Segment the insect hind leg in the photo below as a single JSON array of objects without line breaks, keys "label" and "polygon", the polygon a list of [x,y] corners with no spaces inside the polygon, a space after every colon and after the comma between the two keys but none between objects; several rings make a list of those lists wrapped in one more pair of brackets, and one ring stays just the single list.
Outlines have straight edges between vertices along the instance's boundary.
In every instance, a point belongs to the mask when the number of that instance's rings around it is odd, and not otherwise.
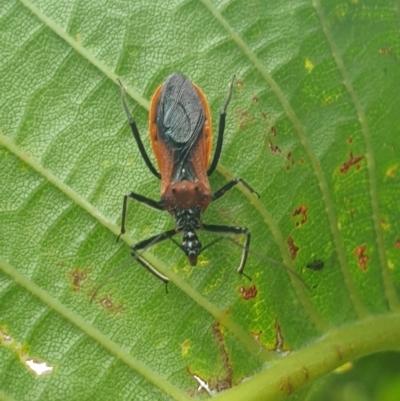
[{"label": "insect hind leg", "polygon": [[154,245],[172,237],[178,233],[173,229],[168,231],[158,234],[147,239],[139,242],[131,247],[131,253],[132,257],[136,259],[142,266],[156,277],[162,281],[163,281],[166,287],[166,292],[168,292],[167,287],[169,280],[167,277],[162,274],[153,266],[143,258],[138,255],[137,251],[148,248]]}]

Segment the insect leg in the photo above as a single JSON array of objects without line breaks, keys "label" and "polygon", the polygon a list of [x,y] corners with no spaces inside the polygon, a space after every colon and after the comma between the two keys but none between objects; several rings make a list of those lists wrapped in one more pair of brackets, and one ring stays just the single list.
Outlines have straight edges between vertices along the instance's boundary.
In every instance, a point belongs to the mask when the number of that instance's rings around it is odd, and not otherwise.
[{"label": "insect leg", "polygon": [[242,234],[246,235],[246,238],[243,250],[240,264],[237,271],[238,273],[243,275],[251,280],[251,278],[244,273],[244,269],[246,264],[247,258],[249,251],[251,236],[251,234],[246,227],[225,226],[221,225],[209,225],[203,223],[202,229],[206,231],[218,233],[231,234],[236,234],[234,235]]},{"label": "insect leg", "polygon": [[252,193],[254,193],[258,198],[260,197],[258,193],[244,180],[240,178],[235,178],[233,179],[211,195],[211,201],[214,201],[218,199],[240,182],[241,183]]},{"label": "insect leg", "polygon": [[228,96],[226,101],[220,114],[218,136],[216,148],[212,162],[210,167],[207,172],[207,175],[210,176],[214,172],[216,168],[221,154],[223,142],[223,137],[225,128],[226,114],[227,108],[231,100],[232,96],[234,79],[235,79],[235,74],[230,81],[229,87]]},{"label": "insect leg", "polygon": [[163,275],[155,268],[148,262],[144,259],[135,253],[140,250],[156,244],[172,237],[178,233],[173,229],[154,236],[140,242],[136,244],[131,247],[131,254],[133,258],[137,259],[138,262],[157,278],[164,282],[165,285],[167,286],[169,279]]},{"label": "insect leg", "polygon": [[128,120],[130,126],[134,137],[137,143],[140,153],[150,171],[159,179],[161,178],[161,175],[156,169],[150,160],[145,149],[140,137],[138,129],[136,124],[129,110],[126,100],[126,89],[125,89],[118,77],[118,82],[121,88],[121,94],[122,104]]},{"label": "insect leg", "polygon": [[123,202],[122,215],[121,227],[121,231],[118,237],[117,238],[117,243],[121,235],[125,234],[125,225],[127,210],[127,204],[128,198],[132,198],[153,208],[160,211],[164,210],[164,209],[163,205],[159,202],[155,201],[151,199],[136,193],[132,192],[130,192],[124,196]]},{"label": "insect leg", "polygon": [[[131,248],[131,253],[132,257],[138,261],[143,266],[155,276],[159,279],[164,282],[166,290],[168,293],[167,286],[169,279],[156,270],[151,264],[141,257],[141,253],[155,244],[164,240],[171,237],[171,235],[174,235],[175,229],[152,237],[146,240],[140,242]],[[127,266],[131,261],[127,262],[129,263],[125,263],[120,266],[107,275],[103,281],[99,284],[93,292],[91,298],[91,302],[94,300],[98,292],[110,278],[114,276]],[[140,249],[142,252],[136,252]]]}]

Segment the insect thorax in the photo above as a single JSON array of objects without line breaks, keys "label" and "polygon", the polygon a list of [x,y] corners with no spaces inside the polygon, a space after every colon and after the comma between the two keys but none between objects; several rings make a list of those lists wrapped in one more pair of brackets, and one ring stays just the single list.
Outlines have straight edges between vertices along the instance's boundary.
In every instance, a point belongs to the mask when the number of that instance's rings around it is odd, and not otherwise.
[{"label": "insect thorax", "polygon": [[[177,219],[186,219],[186,216],[195,216],[197,212],[195,211],[198,209],[200,214],[203,213],[208,206],[211,200],[211,192],[208,183],[198,182],[200,181],[195,182],[187,180],[168,184],[163,193],[161,201],[165,209]],[[178,210],[179,217],[176,216],[177,212]]]}]

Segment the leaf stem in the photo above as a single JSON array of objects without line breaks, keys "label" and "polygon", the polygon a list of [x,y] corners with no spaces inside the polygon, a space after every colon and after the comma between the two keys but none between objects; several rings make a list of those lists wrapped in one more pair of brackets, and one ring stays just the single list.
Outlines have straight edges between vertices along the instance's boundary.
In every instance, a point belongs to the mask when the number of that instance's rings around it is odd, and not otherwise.
[{"label": "leaf stem", "polygon": [[216,397],[217,401],[235,401],[244,400],[248,401],[277,400],[285,398],[303,386],[307,385],[345,363],[376,352],[400,349],[400,314],[389,314],[387,315],[370,317],[347,326],[330,331],[313,344],[299,351],[293,353],[269,364],[265,371]]}]

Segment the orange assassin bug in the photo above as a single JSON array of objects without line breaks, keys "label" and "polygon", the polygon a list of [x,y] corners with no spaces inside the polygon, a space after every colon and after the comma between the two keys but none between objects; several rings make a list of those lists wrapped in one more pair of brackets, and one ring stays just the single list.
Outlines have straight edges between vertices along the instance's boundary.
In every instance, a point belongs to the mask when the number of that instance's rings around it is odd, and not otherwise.
[{"label": "orange assassin bug", "polygon": [[[180,73],[173,73],[156,90],[151,101],[149,117],[150,141],[157,163],[159,171],[154,167],[144,147],[136,124],[131,115],[126,102],[126,91],[120,81],[123,108],[142,157],[152,174],[161,180],[161,200],[157,201],[133,192],[126,193],[123,200],[121,231],[117,239],[124,233],[127,209],[127,202],[129,198],[145,204],[157,210],[166,211],[171,214],[175,222],[175,228],[141,241],[131,247],[131,255],[150,272],[166,284],[170,282],[168,278],[159,272],[148,262],[138,254],[138,250],[143,250],[165,240],[170,239],[185,253],[191,266],[196,266],[198,255],[206,248],[222,239],[223,236],[203,247],[196,233],[197,229],[222,234],[242,234],[246,236],[238,273],[243,274],[249,250],[251,235],[246,227],[205,224],[202,220],[202,216],[210,203],[220,198],[228,191],[240,182],[251,192],[259,196],[242,178],[234,178],[217,191],[212,194],[208,178],[216,169],[221,153],[225,128],[226,112],[232,96],[234,75],[230,83],[228,95],[220,115],[218,137],[214,156],[210,165],[212,142],[212,128],[210,111],[206,98],[200,88]],[[182,245],[176,242],[173,238],[177,233],[183,233]]]}]

